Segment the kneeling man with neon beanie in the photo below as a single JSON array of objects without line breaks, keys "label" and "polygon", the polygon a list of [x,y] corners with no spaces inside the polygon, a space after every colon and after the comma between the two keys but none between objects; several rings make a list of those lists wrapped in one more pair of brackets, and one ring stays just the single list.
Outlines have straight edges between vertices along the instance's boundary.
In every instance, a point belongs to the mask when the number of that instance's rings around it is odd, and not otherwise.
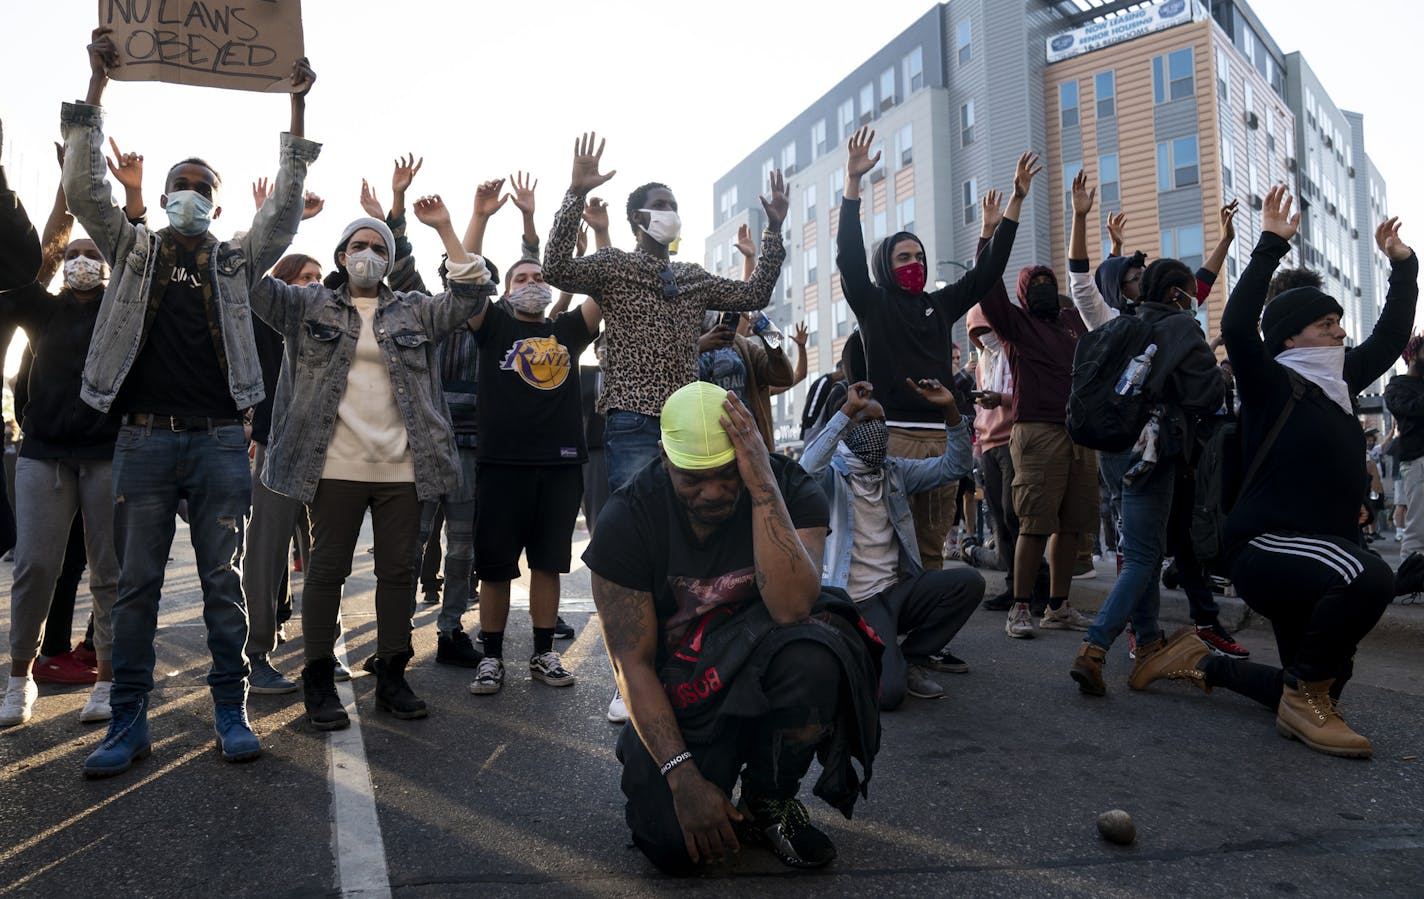
[{"label": "kneeling man with neon beanie", "polygon": [[[660,411],[661,455],[609,499],[584,559],[592,573],[593,591],[608,652],[631,719],[618,740],[627,818],[635,844],[666,873],[687,874],[738,849],[742,840],[765,845],[789,866],[820,867],[835,858],[835,847],[811,822],[796,793],[815,756],[825,768],[813,791],[849,818],[858,794],[864,796],[879,738],[876,690],[880,644],[844,596],[821,591],[820,561],[829,523],[828,500],[808,475],[789,459],[768,453],[748,409],[731,393],[698,381],[674,392]],[[731,792],[741,778],[741,799],[734,805]]]}]

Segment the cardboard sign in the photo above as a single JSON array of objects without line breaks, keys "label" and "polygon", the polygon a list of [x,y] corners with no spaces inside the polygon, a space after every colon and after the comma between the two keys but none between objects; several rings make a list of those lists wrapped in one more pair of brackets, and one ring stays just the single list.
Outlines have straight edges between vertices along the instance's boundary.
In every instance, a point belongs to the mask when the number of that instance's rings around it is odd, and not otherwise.
[{"label": "cardboard sign", "polygon": [[300,0],[98,0],[99,25],[114,29],[111,37],[118,51],[121,64],[111,72],[112,79],[128,81],[154,80],[188,85],[268,92],[290,91],[292,63],[304,55]]}]

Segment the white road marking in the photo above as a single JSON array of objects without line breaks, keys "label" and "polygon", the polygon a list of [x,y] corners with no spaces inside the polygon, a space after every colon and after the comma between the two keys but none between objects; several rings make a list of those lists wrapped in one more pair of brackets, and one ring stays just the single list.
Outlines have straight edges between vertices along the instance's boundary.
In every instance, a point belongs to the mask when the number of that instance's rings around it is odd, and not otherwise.
[{"label": "white road marking", "polygon": [[[365,753],[360,720],[350,682],[337,683],[338,694],[351,719],[350,728],[328,733],[328,752],[332,799],[332,841],[336,865],[337,887],[342,896],[381,899],[392,895],[370,772]],[[338,637],[335,647],[337,658],[349,668],[343,635]]]}]

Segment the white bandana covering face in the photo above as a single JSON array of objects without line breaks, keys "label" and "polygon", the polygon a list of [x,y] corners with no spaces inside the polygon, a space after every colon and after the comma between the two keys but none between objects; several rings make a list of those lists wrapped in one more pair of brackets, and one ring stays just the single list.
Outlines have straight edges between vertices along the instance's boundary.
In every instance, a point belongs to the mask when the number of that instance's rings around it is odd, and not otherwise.
[{"label": "white bandana covering face", "polygon": [[1344,346],[1326,347],[1293,348],[1284,350],[1276,356],[1275,360],[1320,387],[1325,394],[1348,414],[1354,415],[1349,388],[1343,378]]}]

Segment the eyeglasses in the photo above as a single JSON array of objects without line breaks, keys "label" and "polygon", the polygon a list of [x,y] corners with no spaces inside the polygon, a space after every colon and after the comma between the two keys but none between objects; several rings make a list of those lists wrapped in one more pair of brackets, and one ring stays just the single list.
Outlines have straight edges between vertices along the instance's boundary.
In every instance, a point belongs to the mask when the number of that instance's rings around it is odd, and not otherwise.
[{"label": "eyeglasses", "polygon": [[665,300],[673,299],[679,295],[679,290],[675,282],[674,274],[670,268],[662,270],[658,274],[659,278],[662,282],[662,286],[663,296]]}]

